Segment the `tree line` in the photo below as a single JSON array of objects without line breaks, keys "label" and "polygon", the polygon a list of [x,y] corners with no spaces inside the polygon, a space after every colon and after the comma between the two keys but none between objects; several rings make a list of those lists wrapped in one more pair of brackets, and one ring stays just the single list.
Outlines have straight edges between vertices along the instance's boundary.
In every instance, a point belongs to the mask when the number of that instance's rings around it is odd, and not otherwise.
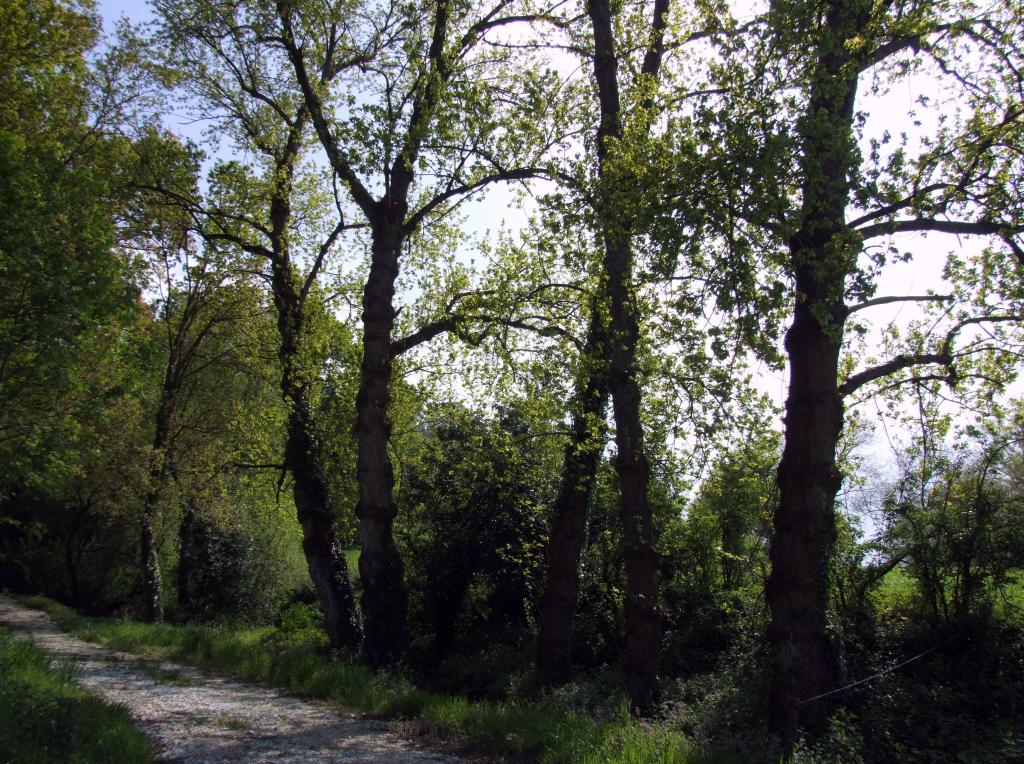
[{"label": "tree line", "polygon": [[[562,686],[586,667],[620,662],[632,712],[657,712],[670,678],[691,674],[752,640],[765,673],[763,713],[786,751],[829,728],[844,697],[831,694],[883,653],[878,593],[906,579],[920,598],[893,607],[945,629],[990,614],[1019,569],[1020,410],[1005,398],[1020,356],[1024,86],[1018,4],[786,0],[747,7],[701,2],[470,2],[154,0],[152,23],[120,26],[100,45],[100,19],[88,0],[16,0],[0,11],[0,270],[0,564],[11,587],[43,591],[95,612],[206,619],[224,611],[266,621],[297,597],[317,604],[331,648],[360,653],[375,668],[408,662],[434,670],[470,643],[502,644],[532,653],[531,675],[540,687]],[[868,400],[911,428],[890,483],[859,468],[855,448]],[[514,199],[515,228],[477,234],[475,203],[499,190]],[[942,272],[942,290],[914,294],[885,275],[909,261]],[[777,413],[754,377],[767,369],[786,370],[785,409]],[[842,510],[870,486],[873,535],[866,537]],[[907,113],[886,113],[886,95],[920,91]],[[182,114],[203,131],[185,139],[167,127],[169,114]],[[907,307],[893,322],[869,318],[895,305]]]}]

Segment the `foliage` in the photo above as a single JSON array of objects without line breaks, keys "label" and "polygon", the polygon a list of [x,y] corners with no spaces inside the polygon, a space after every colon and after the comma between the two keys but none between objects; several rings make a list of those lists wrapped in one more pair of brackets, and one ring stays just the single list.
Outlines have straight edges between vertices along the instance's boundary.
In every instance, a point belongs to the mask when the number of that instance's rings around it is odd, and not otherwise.
[{"label": "foliage", "polygon": [[883,530],[881,541],[886,554],[897,561],[915,583],[919,615],[934,622],[954,623],[975,616],[990,617],[999,592],[1010,582],[1012,572],[1024,566],[1020,504],[1022,451],[1018,424],[1009,429],[982,434],[976,445],[967,440],[948,450],[932,442],[931,447],[917,448],[909,454],[901,476],[883,504]]},{"label": "foliage", "polygon": [[[61,482],[68,473],[62,459],[72,451],[79,419],[88,419],[95,401],[117,394],[124,383],[117,366],[104,366],[124,340],[124,331],[136,317],[138,286],[131,252],[118,249],[117,219],[127,200],[122,169],[125,143],[118,129],[132,95],[129,83],[104,81],[86,60],[97,40],[99,25],[91,3],[14,0],[0,10],[0,50],[5,63],[0,76],[0,351],[0,494]],[[96,66],[113,73],[108,59]]]},{"label": "foliage", "polygon": [[671,646],[666,652],[675,673],[703,671],[712,666],[718,654],[737,638],[737,630],[758,619],[758,611],[763,609],[762,592],[767,570],[767,547],[774,490],[774,472],[778,457],[777,434],[752,430],[741,436],[741,446],[724,453],[713,463],[697,497],[688,505],[684,522],[667,529],[662,540],[664,586],[668,624],[666,630]]},{"label": "foliage", "polygon": [[[742,758],[772,758],[766,666],[811,649],[830,664],[789,700],[824,692],[815,736],[790,735],[795,761],[1012,760],[1020,755],[1024,459],[1020,407],[1005,400],[1021,365],[1024,93],[1020,4],[778,0],[767,4],[669,3],[663,48],[651,3],[431,2],[156,0],[157,24],[105,40],[91,0],[9,0],[0,15],[0,578],[19,591],[42,592],[96,615],[140,609],[139,537],[148,532],[152,579],[178,627],[75,621],[100,639],[190,659],[454,735],[493,755],[588,761],[700,760],[715,739]],[[570,682],[535,697],[530,670],[545,549],[570,436],[596,453],[596,487],[573,528],[584,526]],[[403,562],[412,599],[412,662],[428,692],[401,671],[375,672],[354,660],[328,661],[317,598],[340,573],[343,548],[349,571],[362,569],[363,617],[385,663],[403,652]],[[655,720],[622,720],[617,664],[640,609],[665,628]],[[895,477],[844,458],[842,429],[871,420],[871,399],[895,442]],[[634,599],[640,556],[629,517],[645,493],[657,538],[657,592]],[[617,357],[613,380],[632,433],[610,448],[601,369]],[[766,394],[785,357],[792,373],[784,453]],[[183,140],[159,124],[169,100],[208,129]],[[910,262],[942,283],[920,295],[888,278]],[[775,648],[765,654],[767,603],[775,596]],[[506,180],[521,191],[462,205]],[[500,233],[478,231],[507,200]],[[595,44],[596,15],[607,10],[606,44]]]},{"label": "foliage", "polygon": [[414,596],[425,645],[435,661],[443,658],[453,645],[488,644],[492,650],[500,643],[521,644],[530,634],[546,536],[545,509],[553,499],[556,477],[552,469],[555,456],[545,442],[545,434],[536,430],[516,409],[499,410],[493,417],[451,405],[430,411],[425,415],[422,451],[404,470],[401,497],[409,520],[407,542],[411,579],[417,583]]}]

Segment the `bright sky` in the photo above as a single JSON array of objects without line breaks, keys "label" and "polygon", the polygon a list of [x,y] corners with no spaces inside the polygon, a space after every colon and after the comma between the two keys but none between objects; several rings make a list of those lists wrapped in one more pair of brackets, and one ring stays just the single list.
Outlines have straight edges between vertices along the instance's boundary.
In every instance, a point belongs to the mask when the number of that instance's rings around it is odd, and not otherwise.
[{"label": "bright sky", "polygon": [[97,6],[103,20],[106,31],[111,31],[115,20],[123,16],[134,22],[139,22],[152,19],[152,12],[149,4],[140,0],[97,0]]}]

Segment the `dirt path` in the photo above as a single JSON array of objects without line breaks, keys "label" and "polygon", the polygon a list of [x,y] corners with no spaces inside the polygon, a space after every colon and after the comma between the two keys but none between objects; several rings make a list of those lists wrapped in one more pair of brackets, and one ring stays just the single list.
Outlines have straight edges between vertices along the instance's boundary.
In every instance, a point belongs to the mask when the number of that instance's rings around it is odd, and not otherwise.
[{"label": "dirt path", "polygon": [[214,677],[197,669],[168,662],[156,662],[89,643],[61,632],[49,617],[0,595],[0,625],[25,633],[44,651],[73,660],[78,665],[78,681],[88,692],[126,707],[142,731],[155,741],[160,761],[217,764],[225,762],[269,762],[287,764],[341,762],[397,763],[402,762],[459,762],[456,758],[419,749],[389,733],[383,723],[344,715],[324,705],[289,697],[267,688]]}]

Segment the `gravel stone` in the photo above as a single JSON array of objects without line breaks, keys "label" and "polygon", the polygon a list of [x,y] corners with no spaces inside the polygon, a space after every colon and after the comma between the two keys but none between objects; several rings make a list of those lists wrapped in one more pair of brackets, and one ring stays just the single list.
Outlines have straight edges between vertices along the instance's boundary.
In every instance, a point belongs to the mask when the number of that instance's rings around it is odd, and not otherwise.
[{"label": "gravel stone", "polygon": [[0,595],[0,624],[28,636],[39,648],[58,657],[73,661],[77,668],[76,680],[89,692],[105,700],[126,707],[142,732],[154,740],[160,761],[199,764],[223,764],[231,762],[286,764],[357,762],[376,764],[403,762],[459,762],[465,760],[421,749],[389,732],[384,723],[344,714],[337,708],[284,695],[273,689],[212,676],[199,669],[112,650],[62,633],[48,616]]}]

